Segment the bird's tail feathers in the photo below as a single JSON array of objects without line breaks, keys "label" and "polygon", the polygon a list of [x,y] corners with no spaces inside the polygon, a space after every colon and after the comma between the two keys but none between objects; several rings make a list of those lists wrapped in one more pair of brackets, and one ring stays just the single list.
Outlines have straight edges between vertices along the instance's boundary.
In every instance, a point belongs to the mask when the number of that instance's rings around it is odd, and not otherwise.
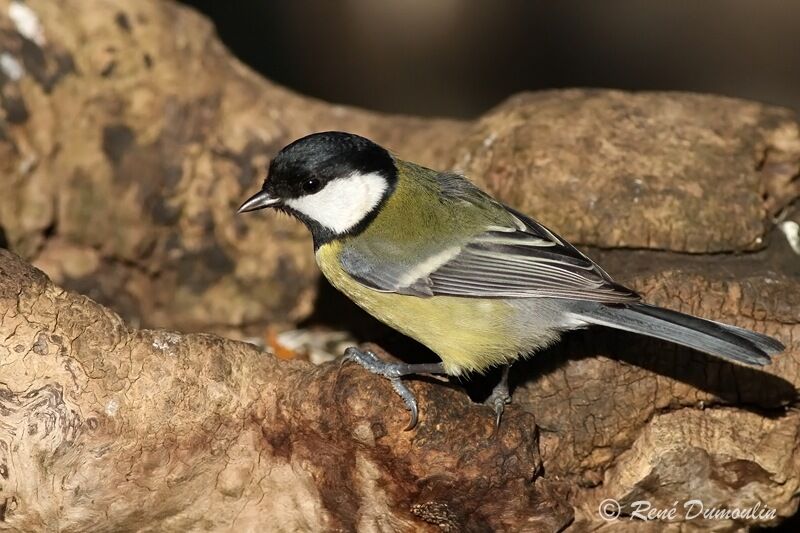
[{"label": "bird's tail feathers", "polygon": [[684,346],[728,360],[751,365],[767,365],[771,356],[784,350],[783,344],[768,336],[741,328],[642,303],[614,306],[590,302],[584,302],[573,314],[579,319],[589,324],[600,325],[636,333],[664,340]]}]

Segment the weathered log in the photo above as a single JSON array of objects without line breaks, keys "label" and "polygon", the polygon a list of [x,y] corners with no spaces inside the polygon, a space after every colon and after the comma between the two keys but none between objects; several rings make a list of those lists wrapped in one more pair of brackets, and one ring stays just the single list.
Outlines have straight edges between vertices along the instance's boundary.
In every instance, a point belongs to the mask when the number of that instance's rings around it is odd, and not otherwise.
[{"label": "weathered log", "polygon": [[[8,252],[0,257],[0,525],[16,530],[370,529],[541,530],[562,528],[595,529],[605,524],[596,510],[603,499],[647,500],[657,509],[696,498],[707,506],[748,508],[757,503],[775,510],[774,524],[797,511],[800,470],[796,389],[800,380],[800,260],[774,226],[776,216],[798,220],[800,132],[789,110],[715,96],[575,90],[516,96],[472,123],[375,114],[300,97],[255,75],[224,51],[206,20],[168,1],[0,2],[0,114],[0,242],[45,271],[58,285],[88,295],[109,308],[57,287]],[[128,325],[236,332],[268,323],[294,322],[325,305],[348,317],[352,308],[319,289],[308,237],[296,223],[275,217],[234,217],[235,206],[258,186],[270,157],[285,143],[310,131],[342,129],[368,135],[409,160],[463,171],[490,191],[584,246],[618,279],[642,292],[651,302],[773,334],[789,348],[763,371],[737,367],[661,343],[603,331],[580,332],[516,369],[515,401],[494,439],[488,410],[441,383],[413,380],[424,414],[418,431],[403,433],[406,414],[386,383],[349,366],[280,362],[248,345],[209,336],[138,330]],[[679,520],[674,528],[741,528],[757,520]],[[622,520],[608,526],[659,530],[663,525]],[[373,334],[374,324],[354,317],[346,326]],[[419,348],[409,346],[399,357],[417,357]]]},{"label": "weathered log", "polygon": [[0,249],[0,456],[0,525],[20,531],[185,530],[415,530],[437,524],[454,531],[537,527],[553,530],[564,526],[573,515],[564,495],[569,486],[542,478],[537,436],[530,415],[520,412],[509,415],[502,431],[492,438],[493,422],[489,409],[466,402],[462,394],[438,384],[416,383],[414,387],[427,407],[425,421],[416,432],[402,432],[406,417],[385,384],[353,366],[282,362],[248,344],[206,335],[128,329],[118,315],[82,296],[57,288],[40,272]]}]

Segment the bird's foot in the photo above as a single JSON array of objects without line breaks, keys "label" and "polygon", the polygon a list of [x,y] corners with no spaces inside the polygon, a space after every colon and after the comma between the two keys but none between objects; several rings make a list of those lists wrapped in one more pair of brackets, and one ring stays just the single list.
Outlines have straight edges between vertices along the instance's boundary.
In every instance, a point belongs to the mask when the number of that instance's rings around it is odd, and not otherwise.
[{"label": "bird's foot", "polygon": [[499,429],[502,416],[506,405],[511,403],[511,397],[509,389],[508,378],[510,368],[510,364],[504,367],[502,376],[500,380],[493,390],[489,397],[484,402],[484,404],[494,409],[496,417],[495,422],[495,430]]},{"label": "bird's foot", "polygon": [[499,428],[502,416],[506,405],[511,403],[511,397],[507,388],[494,387],[495,388],[489,397],[485,400],[484,404],[494,409],[496,417],[495,422],[495,429]]},{"label": "bird's foot", "polygon": [[437,374],[445,373],[441,363],[423,364],[411,364],[399,362],[387,362],[380,360],[374,352],[367,350],[360,350],[354,346],[346,349],[342,362],[353,361],[372,373],[383,376],[388,379],[395,391],[402,399],[407,409],[411,412],[409,424],[404,430],[411,430],[417,425],[419,412],[416,398],[409,388],[401,381],[401,377],[416,374],[432,373]]}]

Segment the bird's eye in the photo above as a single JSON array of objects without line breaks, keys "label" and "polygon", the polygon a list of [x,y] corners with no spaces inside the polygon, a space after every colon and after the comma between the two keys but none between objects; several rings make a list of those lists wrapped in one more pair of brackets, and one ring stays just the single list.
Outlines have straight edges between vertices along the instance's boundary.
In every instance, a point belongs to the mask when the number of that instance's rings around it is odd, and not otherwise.
[{"label": "bird's eye", "polygon": [[302,183],[301,187],[304,193],[309,194],[315,193],[315,192],[319,191],[321,187],[321,181],[315,178],[311,178],[306,180]]}]

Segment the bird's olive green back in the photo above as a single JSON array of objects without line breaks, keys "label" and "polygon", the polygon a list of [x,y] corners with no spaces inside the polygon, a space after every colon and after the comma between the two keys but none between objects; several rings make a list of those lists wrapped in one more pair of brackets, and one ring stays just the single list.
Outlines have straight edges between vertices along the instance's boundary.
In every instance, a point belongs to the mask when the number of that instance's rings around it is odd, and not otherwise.
[{"label": "bird's olive green back", "polygon": [[462,177],[438,172],[412,163],[396,160],[398,171],[398,180],[396,188],[376,217],[363,232],[356,236],[343,238],[343,248],[350,248],[358,257],[370,257],[374,265],[386,264],[412,266],[421,259],[435,255],[445,249],[462,246],[474,236],[484,232],[489,225],[514,225],[513,216],[487,195]]}]

